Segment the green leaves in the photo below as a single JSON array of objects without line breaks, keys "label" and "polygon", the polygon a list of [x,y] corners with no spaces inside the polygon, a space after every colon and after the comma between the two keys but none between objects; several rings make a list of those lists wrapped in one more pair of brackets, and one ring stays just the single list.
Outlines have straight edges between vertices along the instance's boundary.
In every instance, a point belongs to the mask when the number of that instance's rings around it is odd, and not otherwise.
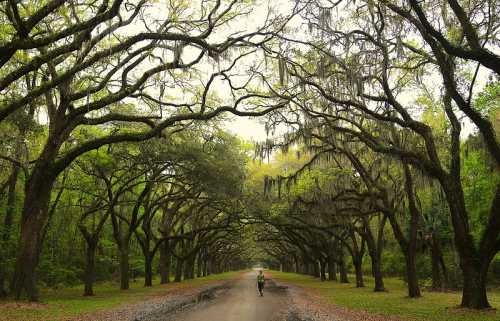
[{"label": "green leaves", "polygon": [[479,242],[482,233],[487,223],[490,213],[490,205],[494,196],[496,186],[500,183],[500,176],[497,170],[492,170],[488,162],[487,157],[484,152],[478,149],[473,149],[473,147],[466,147],[468,152],[464,155],[462,175],[462,183],[464,187],[464,197],[466,202],[467,210],[470,216],[473,232],[476,237],[476,241]]},{"label": "green leaves", "polygon": [[500,81],[495,81],[486,85],[483,91],[478,94],[474,102],[474,108],[481,112],[482,114],[487,115],[494,121],[498,121],[500,109]]}]

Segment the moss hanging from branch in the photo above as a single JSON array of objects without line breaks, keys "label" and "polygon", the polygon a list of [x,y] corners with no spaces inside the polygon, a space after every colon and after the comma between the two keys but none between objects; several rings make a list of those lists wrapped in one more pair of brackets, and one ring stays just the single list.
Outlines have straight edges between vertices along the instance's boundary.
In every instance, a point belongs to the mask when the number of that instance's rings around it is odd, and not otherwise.
[{"label": "moss hanging from branch", "polygon": [[283,86],[285,85],[288,79],[288,74],[287,70],[286,61],[284,57],[280,56],[278,58],[278,65],[279,77],[280,85]]}]

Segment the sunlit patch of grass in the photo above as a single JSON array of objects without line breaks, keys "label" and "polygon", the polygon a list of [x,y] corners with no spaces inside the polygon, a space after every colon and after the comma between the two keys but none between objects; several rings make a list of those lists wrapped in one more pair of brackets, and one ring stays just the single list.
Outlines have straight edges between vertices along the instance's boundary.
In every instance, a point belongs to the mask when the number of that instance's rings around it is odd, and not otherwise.
[{"label": "sunlit patch of grass", "polygon": [[172,283],[165,285],[159,285],[159,279],[154,279],[154,287],[143,287],[143,279],[137,279],[136,282],[131,282],[129,290],[123,291],[119,289],[119,284],[111,282],[96,284],[94,288],[95,296],[89,297],[82,297],[83,285],[75,287],[55,290],[41,289],[41,302],[36,304],[32,304],[24,302],[17,303],[13,301],[0,301],[0,321],[54,321],[74,319],[79,315],[105,310],[128,304],[147,300],[148,297],[152,297],[164,295],[171,291],[180,289],[200,287],[214,282],[231,279],[238,276],[240,272],[229,272],[227,273],[211,275],[203,278],[199,278],[178,283]]},{"label": "sunlit patch of grass", "polygon": [[[373,278],[365,278],[365,288],[356,288],[354,283],[344,284],[336,282],[322,282],[318,279],[308,276],[291,273],[272,272],[274,278],[309,289],[317,290],[320,295],[325,298],[327,302],[353,309],[359,309],[374,313],[385,315],[399,316],[410,320],[427,321],[500,321],[500,313],[495,310],[481,312],[455,308],[459,305],[461,298],[461,293],[455,292],[434,292],[424,291],[422,298],[414,299],[408,298],[406,286],[403,281],[395,278],[386,278],[385,282],[388,292],[373,292]],[[489,291],[489,302],[495,308],[500,308],[500,291]]]}]

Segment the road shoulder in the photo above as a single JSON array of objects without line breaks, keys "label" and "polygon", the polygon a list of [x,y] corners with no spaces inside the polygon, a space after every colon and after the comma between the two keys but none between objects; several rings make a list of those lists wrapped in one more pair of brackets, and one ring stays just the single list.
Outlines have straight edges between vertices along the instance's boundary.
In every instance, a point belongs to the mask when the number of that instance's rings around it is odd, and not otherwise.
[{"label": "road shoulder", "polygon": [[150,298],[146,301],[140,302],[125,306],[120,306],[110,310],[87,314],[76,320],[81,321],[156,321],[164,320],[168,316],[193,307],[201,302],[211,300],[218,296],[229,288],[234,279],[229,280],[214,282],[195,288],[182,288],[168,292],[164,295]]}]

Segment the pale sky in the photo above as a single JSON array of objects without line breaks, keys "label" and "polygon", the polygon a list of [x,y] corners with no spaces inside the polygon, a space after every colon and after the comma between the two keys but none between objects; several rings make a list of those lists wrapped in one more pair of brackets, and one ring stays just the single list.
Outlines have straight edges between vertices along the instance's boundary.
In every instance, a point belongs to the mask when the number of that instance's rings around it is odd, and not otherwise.
[{"label": "pale sky", "polygon": [[259,123],[258,119],[254,117],[241,117],[235,116],[231,119],[224,122],[224,127],[232,133],[244,139],[245,140],[257,142],[264,141],[266,138],[266,134],[265,129],[263,124]]}]

